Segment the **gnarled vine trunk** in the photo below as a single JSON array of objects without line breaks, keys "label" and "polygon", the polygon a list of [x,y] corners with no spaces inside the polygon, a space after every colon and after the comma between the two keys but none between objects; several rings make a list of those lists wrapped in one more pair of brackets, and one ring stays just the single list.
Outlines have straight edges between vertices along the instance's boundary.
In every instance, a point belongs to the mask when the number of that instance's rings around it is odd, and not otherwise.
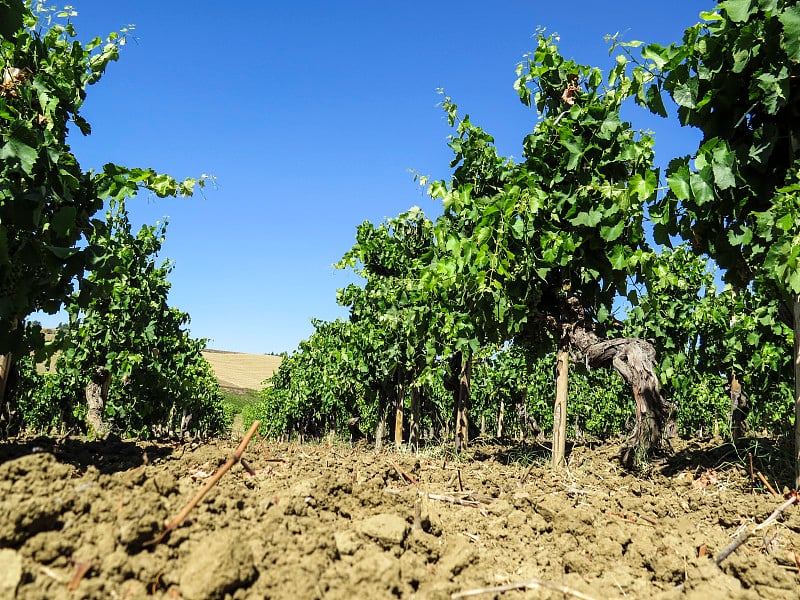
[{"label": "gnarled vine trunk", "polygon": [[445,378],[445,388],[453,392],[454,405],[453,414],[455,424],[454,435],[456,452],[460,452],[466,449],[469,439],[469,425],[468,414],[470,399],[471,371],[472,358],[465,358],[462,352],[457,352],[448,359],[449,367],[449,373]]},{"label": "gnarled vine trunk", "polygon": [[409,448],[415,451],[419,450],[421,435],[421,389],[417,384],[411,387],[411,399],[409,433]]},{"label": "gnarled vine trunk", "polygon": [[85,389],[85,395],[87,402],[88,409],[86,421],[89,426],[91,435],[98,437],[104,437],[110,430],[110,425],[104,420],[105,406],[111,379],[111,373],[104,367],[98,367],[91,376],[90,380]]},{"label": "gnarled vine trunk", "polygon": [[378,410],[377,421],[375,431],[375,447],[376,451],[382,450],[387,427],[389,400],[389,393],[385,385],[382,384],[376,391],[378,396]]},{"label": "gnarled vine trunk", "polygon": [[795,489],[800,489],[800,295],[797,295],[794,300],[793,309],[794,357],[795,391],[795,446],[794,451],[795,473]]},{"label": "gnarled vine trunk", "polygon": [[10,399],[6,398],[6,391],[9,377],[10,377],[13,360],[12,354],[0,354],[0,438],[4,438],[11,435],[16,414],[16,408]]},{"label": "gnarled vine trunk", "polygon": [[652,452],[663,447],[663,437],[672,418],[672,406],[663,397],[655,370],[656,353],[653,345],[645,340],[634,338],[602,339],[591,330],[578,326],[572,329],[570,337],[571,347],[579,353],[581,361],[591,368],[614,368],[631,388],[635,404],[636,423],[621,457],[622,463],[629,468],[641,467]]}]

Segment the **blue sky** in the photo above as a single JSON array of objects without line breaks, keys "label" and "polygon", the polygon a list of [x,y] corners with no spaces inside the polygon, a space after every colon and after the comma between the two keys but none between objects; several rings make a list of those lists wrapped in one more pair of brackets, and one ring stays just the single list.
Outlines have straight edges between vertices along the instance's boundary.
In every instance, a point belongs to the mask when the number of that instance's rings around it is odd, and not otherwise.
[{"label": "blue sky", "polygon": [[[335,292],[354,277],[331,267],[353,244],[356,226],[364,220],[377,222],[417,205],[433,216],[439,206],[424,195],[408,170],[438,178],[447,178],[450,152],[446,145],[449,130],[435,90],[443,88],[472,120],[493,135],[502,154],[519,155],[521,140],[535,122],[536,114],[520,104],[512,87],[515,66],[534,46],[533,35],[539,25],[560,35],[562,54],[587,64],[611,65],[604,34],[620,32],[624,38],[669,44],[715,3],[683,0],[556,3],[514,0],[444,2],[336,1],[221,3],[204,1],[74,0],[74,23],[82,42],[134,23],[134,37],[100,83],[90,89],[82,113],[94,127],[91,137],[71,136],[70,142],[83,168],[98,168],[106,162],[153,168],[180,178],[213,173],[218,184],[192,199],[162,200],[142,195],[127,204],[135,225],[170,218],[162,256],[175,262],[170,303],[192,315],[191,334],[210,339],[210,348],[257,353],[291,351],[312,333],[311,318],[334,319],[347,313],[335,303]],[[693,152],[693,134],[667,122],[631,110],[635,126],[655,130],[659,160]],[[44,324],[57,324],[63,317],[42,318]]]}]

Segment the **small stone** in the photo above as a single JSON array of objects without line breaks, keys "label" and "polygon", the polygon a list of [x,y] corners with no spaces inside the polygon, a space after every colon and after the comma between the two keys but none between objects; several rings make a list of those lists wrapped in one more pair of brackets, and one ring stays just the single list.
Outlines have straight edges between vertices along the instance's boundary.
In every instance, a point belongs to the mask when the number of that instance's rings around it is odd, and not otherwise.
[{"label": "small stone", "polygon": [[22,559],[18,552],[12,549],[0,549],[0,600],[13,599],[16,595],[16,591],[22,577]]},{"label": "small stone", "polygon": [[198,543],[187,559],[187,565],[180,578],[180,589],[182,596],[188,600],[221,600],[225,595],[251,583],[257,575],[252,552],[244,537],[232,531],[226,535],[219,533],[210,535]]},{"label": "small stone", "polygon": [[466,538],[456,537],[447,547],[437,567],[438,570],[452,574],[453,576],[457,575],[466,567],[471,564],[476,557],[475,551],[471,543]]},{"label": "small stone", "polygon": [[361,524],[360,528],[361,532],[385,546],[401,545],[404,541],[409,531],[409,527],[405,520],[398,516],[393,514],[379,514],[364,520]]},{"label": "small stone", "polygon": [[334,533],[334,539],[337,550],[340,555],[351,555],[360,549],[363,544],[358,533],[351,531],[338,531]]}]

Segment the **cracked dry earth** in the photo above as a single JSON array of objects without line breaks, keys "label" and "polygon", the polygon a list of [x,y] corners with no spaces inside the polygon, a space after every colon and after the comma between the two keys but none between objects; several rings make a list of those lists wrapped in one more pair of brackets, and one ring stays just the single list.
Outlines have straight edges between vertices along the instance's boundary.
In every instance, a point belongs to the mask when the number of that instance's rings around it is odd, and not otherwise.
[{"label": "cracked dry earth", "polygon": [[738,533],[764,521],[784,500],[751,486],[749,473],[737,462],[711,461],[711,444],[690,443],[644,478],[622,472],[615,459],[620,447],[577,445],[570,452],[568,470],[551,472],[541,448],[473,444],[469,459],[456,459],[441,448],[414,455],[333,444],[295,445],[251,442],[244,456],[254,475],[236,464],[162,543],[146,546],[231,455],[236,444],[222,440],[184,446],[115,441],[100,443],[69,439],[59,443],[43,439],[0,443],[0,599],[107,599],[418,598],[447,599],[469,591],[535,580],[555,587],[475,593],[477,598],[608,598],[797,599],[800,594],[800,507],[792,506],[772,525],[759,531],[718,566],[714,559]]}]

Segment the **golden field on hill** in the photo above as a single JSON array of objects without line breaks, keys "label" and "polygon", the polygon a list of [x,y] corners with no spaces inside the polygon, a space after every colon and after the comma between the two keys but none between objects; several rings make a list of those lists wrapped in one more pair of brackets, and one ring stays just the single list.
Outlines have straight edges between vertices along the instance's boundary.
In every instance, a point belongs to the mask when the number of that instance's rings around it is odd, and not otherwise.
[{"label": "golden field on hill", "polygon": [[281,362],[281,356],[272,355],[252,354],[211,350],[205,350],[203,355],[213,368],[221,387],[231,389],[261,390],[264,386],[263,382],[277,370]]}]

